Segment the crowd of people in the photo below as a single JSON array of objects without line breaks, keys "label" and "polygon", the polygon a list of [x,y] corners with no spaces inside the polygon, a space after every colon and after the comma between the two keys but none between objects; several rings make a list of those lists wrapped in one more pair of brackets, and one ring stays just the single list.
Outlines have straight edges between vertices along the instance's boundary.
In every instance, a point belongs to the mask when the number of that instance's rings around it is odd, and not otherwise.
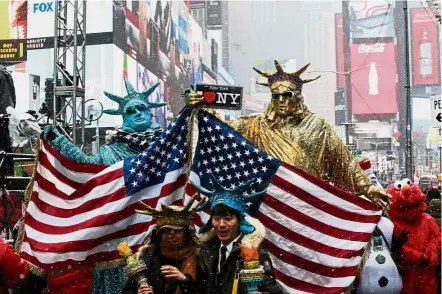
[{"label": "crowd of people", "polygon": [[[145,242],[136,255],[147,265],[144,281],[129,277],[123,266],[98,270],[82,266],[48,272],[45,278],[34,275],[28,262],[22,259],[6,241],[0,239],[0,287],[0,293],[6,293],[6,288],[16,288],[19,293],[103,293],[183,294],[187,293],[206,294],[265,294],[282,293],[283,289],[278,285],[270,256],[262,244],[267,230],[260,221],[247,214],[244,194],[250,182],[232,189],[221,184],[216,177],[211,177],[214,190],[210,191],[194,184],[197,191],[209,197],[203,206],[204,199],[195,207],[191,208],[194,198],[184,206],[163,206],[156,208],[146,206],[146,211],[138,211],[156,218],[156,226],[146,237]],[[308,110],[303,101],[302,86],[316,79],[300,79],[308,65],[293,73],[285,73],[276,60],[276,72],[272,74],[254,69],[268,80],[261,84],[270,88],[273,99],[265,113],[225,122],[250,141],[258,148],[277,158],[302,169],[315,177],[322,179],[354,194],[362,195],[384,209],[385,214],[380,222],[367,251],[369,255],[350,291],[363,293],[405,293],[434,294],[440,290],[440,262],[441,244],[440,221],[440,189],[431,189],[425,194],[418,186],[406,179],[392,185],[385,191],[380,187],[366,162],[357,162],[327,122]],[[42,136],[62,155],[78,163],[91,163],[109,166],[125,158],[142,152],[160,135],[161,129],[152,119],[150,109],[165,105],[150,102],[149,98],[156,86],[139,94],[126,79],[127,96],[121,97],[105,92],[107,97],[118,103],[118,109],[106,110],[106,114],[123,116],[123,126],[109,136],[109,142],[93,155],[86,155],[52,126],[46,127]],[[238,274],[250,261],[245,257],[254,256],[251,262],[262,267],[263,278],[258,287],[252,290],[239,281]],[[203,208],[211,217],[197,235],[193,216],[194,212]],[[197,108],[203,99],[202,94],[188,90],[185,95],[187,107]]]}]

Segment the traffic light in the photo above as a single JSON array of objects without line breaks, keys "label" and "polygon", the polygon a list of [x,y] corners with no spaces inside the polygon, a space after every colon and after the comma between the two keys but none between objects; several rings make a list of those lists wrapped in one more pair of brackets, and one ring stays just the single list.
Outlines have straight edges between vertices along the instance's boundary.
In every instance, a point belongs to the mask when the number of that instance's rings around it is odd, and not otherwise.
[{"label": "traffic light", "polygon": [[361,156],[362,154],[362,150],[358,149],[352,151],[353,156],[357,157],[355,156]]}]

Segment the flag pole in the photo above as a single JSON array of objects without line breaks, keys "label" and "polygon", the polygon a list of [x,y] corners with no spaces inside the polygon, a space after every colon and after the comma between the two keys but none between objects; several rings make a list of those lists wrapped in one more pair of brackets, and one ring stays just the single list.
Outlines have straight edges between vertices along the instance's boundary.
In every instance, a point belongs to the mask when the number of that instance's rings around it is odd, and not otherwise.
[{"label": "flag pole", "polygon": [[186,193],[187,187],[189,184],[190,175],[193,163],[193,157],[195,153],[196,145],[195,143],[194,145],[195,135],[195,131],[198,131],[197,127],[195,130],[195,127],[196,119],[199,109],[194,107],[191,111],[190,117],[189,118],[187,128],[188,126],[188,132],[186,140],[187,140],[188,150],[187,155],[188,153],[188,166],[185,173],[186,173],[186,184],[184,189],[183,198],[183,204],[184,204]]},{"label": "flag pole", "polygon": [[194,147],[194,143],[195,138],[194,134],[195,130],[194,126],[196,121],[195,120],[198,113],[198,108],[193,108],[195,109],[192,109],[188,123],[188,128],[187,141],[188,147],[189,165],[187,168],[186,172],[186,176],[189,177],[190,175],[191,170],[193,162],[194,150],[195,147],[196,149],[196,143]]}]

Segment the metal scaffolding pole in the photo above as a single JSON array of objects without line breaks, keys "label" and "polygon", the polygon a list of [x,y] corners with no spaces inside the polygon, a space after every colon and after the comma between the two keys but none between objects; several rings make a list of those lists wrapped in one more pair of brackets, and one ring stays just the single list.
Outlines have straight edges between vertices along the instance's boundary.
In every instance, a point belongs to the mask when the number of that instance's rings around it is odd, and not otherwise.
[{"label": "metal scaffolding pole", "polygon": [[406,97],[405,95],[406,103],[406,151],[405,164],[406,176],[411,179],[413,178],[413,172],[414,174],[413,165],[413,159],[412,136],[412,103],[410,89],[410,58],[409,45],[410,47],[409,38],[408,8],[407,1],[403,1],[404,25],[405,23],[404,30],[405,52],[405,87]]},{"label": "metal scaffolding pole", "polygon": [[[81,144],[84,143],[85,111],[84,103],[85,83],[85,61],[86,39],[86,0],[64,0],[61,5],[57,3],[54,6],[55,15],[54,36],[54,71],[53,75],[54,81],[53,120],[53,124],[57,126],[60,131],[75,144],[77,144],[78,138],[78,130],[81,134]],[[72,67],[69,66],[68,61],[72,61]],[[78,115],[77,111],[78,107],[81,111]]]}]

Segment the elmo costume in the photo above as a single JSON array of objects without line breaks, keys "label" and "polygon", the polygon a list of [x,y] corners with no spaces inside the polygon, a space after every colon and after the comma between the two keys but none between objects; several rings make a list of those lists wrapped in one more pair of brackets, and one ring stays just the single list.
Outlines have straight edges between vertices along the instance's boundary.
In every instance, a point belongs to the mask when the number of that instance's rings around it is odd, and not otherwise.
[{"label": "elmo costume", "polygon": [[9,293],[7,288],[17,288],[23,285],[24,281],[30,274],[30,272],[27,263],[23,261],[10,245],[8,244],[0,237],[0,294]]},{"label": "elmo costume", "polygon": [[426,208],[425,200],[426,196],[418,186],[413,184],[410,180],[406,179],[401,182],[397,182],[393,185],[387,188],[387,192],[393,196],[392,202],[388,212],[394,225],[394,235],[397,240],[401,240],[400,244],[396,249],[399,256],[399,261],[403,267],[403,289],[401,293],[406,294],[437,294],[436,279],[436,265],[439,264],[441,248],[441,234],[438,226],[435,220],[429,215],[423,212]]}]

